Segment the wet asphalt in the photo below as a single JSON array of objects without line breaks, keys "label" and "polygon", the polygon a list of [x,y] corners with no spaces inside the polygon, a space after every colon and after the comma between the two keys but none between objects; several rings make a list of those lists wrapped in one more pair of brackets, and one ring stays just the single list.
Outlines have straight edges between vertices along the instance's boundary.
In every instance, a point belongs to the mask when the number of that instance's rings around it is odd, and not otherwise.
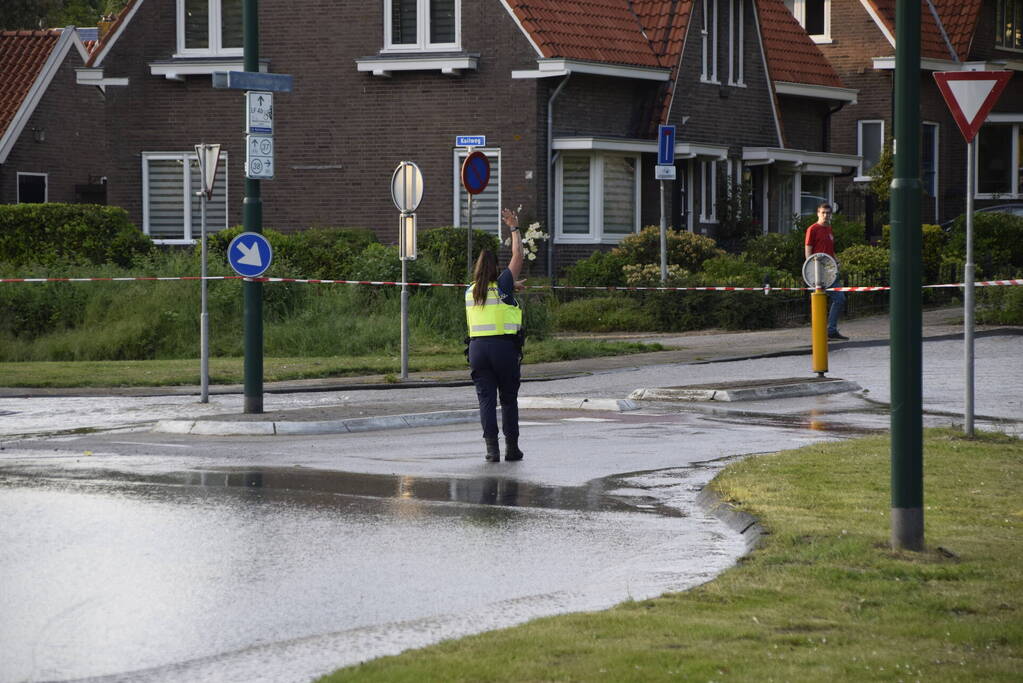
[{"label": "wet asphalt", "polygon": [[[70,397],[0,389],[0,643],[0,681],[81,679],[174,681],[305,681],[345,664],[549,614],[594,609],[696,585],[727,569],[746,549],[744,538],[696,502],[702,488],[731,458],[887,430],[889,387],[885,319],[849,321],[844,329],[855,341],[832,347],[830,374],[859,383],[857,393],[726,403],[641,402],[634,410],[525,409],[522,416],[525,462],[483,464],[472,389],[454,376],[416,377],[404,386],[381,386],[371,378],[272,387],[263,416],[244,416],[237,394],[216,394],[208,406],[186,393]],[[657,339],[684,347],[659,354],[529,368],[522,395],[539,401],[622,400],[636,389],[807,376],[809,361],[798,330]],[[1020,434],[1023,337],[1011,330],[986,330],[977,342],[977,426]],[[962,341],[956,341],[956,310],[925,316],[924,373],[925,424],[962,424]],[[153,430],[160,421],[311,423],[379,419],[379,428],[308,435],[242,436],[179,434]],[[459,420],[397,426],[385,417],[461,413]]]}]

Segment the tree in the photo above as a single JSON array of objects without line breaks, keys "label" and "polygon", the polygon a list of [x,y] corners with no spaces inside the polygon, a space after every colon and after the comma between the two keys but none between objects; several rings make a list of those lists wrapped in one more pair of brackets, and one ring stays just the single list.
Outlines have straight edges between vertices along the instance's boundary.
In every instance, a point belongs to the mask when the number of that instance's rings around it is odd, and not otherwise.
[{"label": "tree", "polygon": [[115,14],[123,8],[128,0],[1,0],[0,5],[0,29],[32,29],[62,27],[69,25],[84,27],[96,26],[101,17],[108,14]]}]

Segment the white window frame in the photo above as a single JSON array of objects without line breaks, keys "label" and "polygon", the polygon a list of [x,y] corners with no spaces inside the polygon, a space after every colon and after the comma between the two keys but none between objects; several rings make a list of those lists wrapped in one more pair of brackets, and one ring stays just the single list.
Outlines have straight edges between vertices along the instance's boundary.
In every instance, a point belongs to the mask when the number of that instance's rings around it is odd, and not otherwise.
[{"label": "white window frame", "polygon": [[719,84],[718,73],[718,0],[702,0],[702,26],[701,30],[702,48],[702,59],[701,82]]},{"label": "white window frame", "polygon": [[729,75],[728,82],[729,86],[745,87],[744,76],[744,34],[745,0],[729,0],[729,12],[730,16],[729,33]]},{"label": "white window frame", "polygon": [[383,5],[384,46],[381,53],[403,53],[457,51],[461,51],[461,8],[462,0],[454,0],[455,20],[455,42],[443,43],[434,43],[429,40],[429,12],[431,0],[417,0],[417,21],[416,25],[417,39],[415,43],[395,44],[392,40],[392,0],[384,0]]},{"label": "white window frame", "polygon": [[998,0],[996,9],[995,30],[995,45],[998,49],[1003,50],[1017,52],[1023,52],[1023,37],[1018,45],[1005,44],[1004,39],[1006,33],[1005,27],[1006,21],[1006,8],[1011,6],[1015,17],[1015,21],[1023,22],[1023,0]]},{"label": "white window frame", "polygon": [[[1000,127],[1011,128],[1012,149],[1010,158],[1011,162],[1010,189],[1007,193],[980,193],[975,190],[974,195],[975,199],[1023,199],[1023,182],[1020,178],[1020,169],[1023,165],[1023,142],[1020,138],[1023,133],[1023,122],[1009,122],[996,124]],[[973,145],[975,150],[974,165],[974,188],[979,188],[981,169],[979,165],[980,144]],[[982,136],[985,130],[995,126],[985,126],[980,129],[978,136]]]},{"label": "white window frame", "polygon": [[716,211],[717,183],[717,159],[700,160],[700,223],[714,224],[718,223]]},{"label": "white window frame", "polygon": [[853,181],[862,182],[871,180],[873,176],[866,175],[864,167],[863,152],[863,124],[880,124],[880,146],[881,154],[884,154],[885,132],[885,121],[882,119],[863,119],[857,121],[857,155],[861,157],[857,176]]},{"label": "white window frame", "polygon": [[43,203],[48,203],[48,173],[24,172],[17,172],[16,177],[16,197],[18,205],[22,203],[20,195],[20,178],[23,176],[27,176],[42,177],[44,180],[44,196]]},{"label": "white window frame", "polygon": [[[153,242],[157,244],[180,245],[195,244],[202,227],[191,225],[192,209],[191,201],[202,201],[195,193],[202,188],[192,186],[189,164],[196,159],[195,151],[188,152],[142,152],[142,181],[143,221],[142,230],[144,234],[150,235],[149,161],[156,160],[182,161],[183,185],[183,233],[181,238],[154,238]],[[219,167],[215,184],[223,183],[225,207],[224,225],[211,229],[207,223],[208,233],[228,227],[229,220],[228,181],[228,153],[221,152]]]},{"label": "white window frame", "polygon": [[[935,221],[939,215],[940,175],[941,170],[940,165],[940,124],[930,121],[921,121],[921,132],[932,126],[934,132],[933,145],[931,152],[934,160],[934,191],[932,196]],[[922,155],[921,158],[921,181],[923,181],[923,174]],[[924,139],[922,134],[921,139],[921,152],[923,152],[923,145]],[[923,191],[929,193],[929,188],[923,187]]]},{"label": "white window frame", "polygon": [[[832,42],[831,33],[831,6],[832,0],[823,0],[824,4],[824,32],[819,34],[808,34],[815,43],[822,44]],[[807,0],[785,0],[786,5],[801,26],[806,27],[806,4]]]},{"label": "white window frame", "polygon": [[[470,150],[466,148],[455,148],[453,152],[454,165],[453,182],[453,226],[461,227],[462,206],[464,201],[466,192],[461,182],[461,168],[464,160],[472,150],[483,152],[491,163],[491,178],[486,189],[496,185],[497,189],[498,223],[494,225],[480,225],[476,218],[476,213],[474,209],[473,229],[485,230],[498,235],[500,231],[500,210],[503,205],[503,185],[501,181],[503,176],[501,148],[497,147],[475,147]],[[497,174],[493,173],[496,160]]]},{"label": "white window frame", "polygon": [[204,48],[187,48],[185,32],[185,0],[176,0],[177,10],[177,52],[175,57],[218,56],[243,56],[243,47],[233,48],[225,48],[221,46],[222,35],[221,10],[221,0],[209,0],[208,47]]},{"label": "white window frame", "polygon": [[604,200],[603,183],[605,159],[609,157],[625,157],[633,160],[635,175],[633,186],[634,198],[633,234],[640,231],[642,166],[639,154],[573,150],[567,154],[572,157],[588,157],[590,162],[589,173],[589,232],[567,234],[563,232],[563,200],[564,192],[563,159],[567,153],[561,152],[556,163],[555,180],[556,184],[555,231],[555,243],[590,243],[617,244],[628,234],[622,233],[605,234],[603,228]]}]

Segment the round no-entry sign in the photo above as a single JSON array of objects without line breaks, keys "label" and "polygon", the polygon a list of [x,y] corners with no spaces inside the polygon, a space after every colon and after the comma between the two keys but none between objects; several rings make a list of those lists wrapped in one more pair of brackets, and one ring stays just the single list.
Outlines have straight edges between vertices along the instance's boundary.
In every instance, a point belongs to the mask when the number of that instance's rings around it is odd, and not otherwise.
[{"label": "round no-entry sign", "polygon": [[488,159],[484,153],[479,151],[474,151],[468,155],[463,163],[461,170],[461,181],[467,192],[471,194],[480,194],[487,186],[490,179],[490,164]]}]

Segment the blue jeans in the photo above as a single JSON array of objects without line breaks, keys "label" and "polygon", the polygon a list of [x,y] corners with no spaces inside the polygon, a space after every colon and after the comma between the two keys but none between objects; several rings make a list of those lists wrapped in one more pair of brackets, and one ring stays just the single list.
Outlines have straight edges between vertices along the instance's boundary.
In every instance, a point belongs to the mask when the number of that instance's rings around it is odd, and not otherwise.
[{"label": "blue jeans", "polygon": [[[846,292],[840,292],[826,291],[830,304],[828,316],[828,334],[833,334],[838,332],[837,326],[839,317],[845,308],[846,296]],[[837,280],[834,286],[841,286]]]}]

